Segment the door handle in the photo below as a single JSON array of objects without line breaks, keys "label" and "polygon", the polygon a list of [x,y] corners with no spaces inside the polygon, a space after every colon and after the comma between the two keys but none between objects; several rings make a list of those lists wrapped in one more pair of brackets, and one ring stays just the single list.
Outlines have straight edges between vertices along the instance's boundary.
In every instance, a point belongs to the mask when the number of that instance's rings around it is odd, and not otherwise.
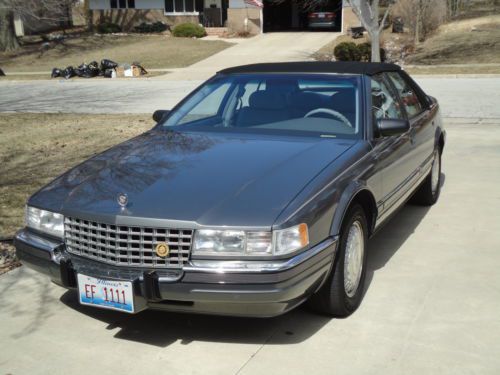
[{"label": "door handle", "polygon": [[407,137],[412,145],[415,144],[415,136],[416,132],[415,128],[411,128],[408,133]]}]

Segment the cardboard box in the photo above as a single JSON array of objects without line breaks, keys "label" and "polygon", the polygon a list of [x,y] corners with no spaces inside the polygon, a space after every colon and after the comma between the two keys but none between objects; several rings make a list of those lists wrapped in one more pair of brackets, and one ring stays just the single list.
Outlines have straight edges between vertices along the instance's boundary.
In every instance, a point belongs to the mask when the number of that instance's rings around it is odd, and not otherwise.
[{"label": "cardboard box", "polygon": [[115,69],[116,73],[116,77],[137,77],[141,76],[141,70],[139,67],[132,65],[133,66],[121,65]]},{"label": "cardboard box", "polygon": [[135,77],[141,76],[141,69],[137,66],[133,65],[132,68],[132,76]]},{"label": "cardboard box", "polygon": [[116,73],[116,77],[125,77],[125,70],[124,66],[119,66],[115,68]]}]

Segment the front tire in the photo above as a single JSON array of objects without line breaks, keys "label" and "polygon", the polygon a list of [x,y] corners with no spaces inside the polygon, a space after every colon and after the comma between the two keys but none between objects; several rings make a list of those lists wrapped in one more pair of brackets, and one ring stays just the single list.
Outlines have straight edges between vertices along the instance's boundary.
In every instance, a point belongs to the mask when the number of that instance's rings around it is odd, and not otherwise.
[{"label": "front tire", "polygon": [[357,309],[361,302],[363,294],[366,271],[368,226],[365,212],[361,206],[356,204],[350,208],[344,220],[341,231],[338,248],[332,271],[322,288],[312,296],[309,301],[310,307],[317,312],[338,317],[347,317]]},{"label": "front tire", "polygon": [[439,197],[441,188],[441,153],[439,149],[434,150],[434,156],[431,170],[426,178],[422,184],[418,189],[410,202],[417,204],[417,205],[428,206],[434,205],[437,201]]}]

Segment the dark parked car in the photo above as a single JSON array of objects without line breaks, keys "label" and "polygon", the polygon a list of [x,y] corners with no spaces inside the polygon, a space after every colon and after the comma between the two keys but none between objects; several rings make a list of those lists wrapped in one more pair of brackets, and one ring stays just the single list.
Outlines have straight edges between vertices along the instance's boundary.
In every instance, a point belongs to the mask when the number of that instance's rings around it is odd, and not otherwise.
[{"label": "dark parked car", "polygon": [[325,9],[317,10],[308,13],[308,27],[311,29],[332,29],[336,27],[336,14],[334,11],[330,11]]},{"label": "dark parked car", "polygon": [[357,308],[362,298],[366,272],[367,240],[408,200],[430,206],[439,199],[441,159],[445,138],[437,101],[424,93],[404,71],[394,64],[309,62],[250,65],[223,70],[188,96],[171,111],[157,111],[153,117],[159,122],[152,130],[96,156],[64,174],[33,195],[27,202],[26,227],[17,233],[15,243],[19,257],[27,265],[50,276],[55,283],[77,290],[80,303],[134,313],[146,308],[244,316],[276,316],[308,301],[315,310],[336,316],[347,316]]}]

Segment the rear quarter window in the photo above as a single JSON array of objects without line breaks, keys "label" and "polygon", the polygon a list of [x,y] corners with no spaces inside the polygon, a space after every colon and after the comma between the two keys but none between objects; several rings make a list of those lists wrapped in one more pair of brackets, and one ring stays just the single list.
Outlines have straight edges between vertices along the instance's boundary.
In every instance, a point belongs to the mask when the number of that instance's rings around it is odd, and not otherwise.
[{"label": "rear quarter window", "polygon": [[413,117],[419,114],[423,111],[424,107],[421,102],[416,92],[411,86],[399,73],[395,72],[390,72],[386,75],[388,75],[395,87],[397,91],[409,118]]}]

